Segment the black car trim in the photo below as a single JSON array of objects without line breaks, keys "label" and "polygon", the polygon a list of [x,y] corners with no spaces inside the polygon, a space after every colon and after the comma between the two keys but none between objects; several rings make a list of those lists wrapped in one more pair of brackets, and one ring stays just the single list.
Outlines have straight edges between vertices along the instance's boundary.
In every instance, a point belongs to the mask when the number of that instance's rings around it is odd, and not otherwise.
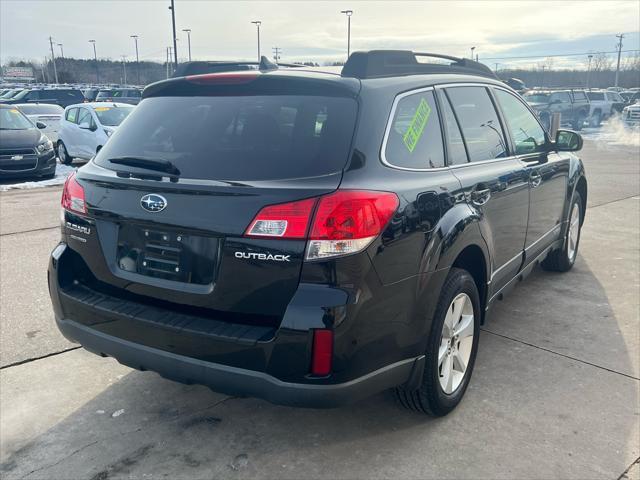
[{"label": "black car trim", "polygon": [[306,384],[286,382],[265,373],[196,359],[145,346],[102,333],[73,321],[56,318],[57,325],[66,338],[79,343],[87,350],[98,355],[112,357],[122,364],[140,370],[151,370],[166,378],[188,384],[195,383],[213,387],[216,391],[232,395],[246,395],[260,397],[277,404],[322,408],[328,408],[354,402],[386,389],[408,383],[415,368],[420,368],[425,360],[424,355],[399,361],[347,382],[336,384]]}]

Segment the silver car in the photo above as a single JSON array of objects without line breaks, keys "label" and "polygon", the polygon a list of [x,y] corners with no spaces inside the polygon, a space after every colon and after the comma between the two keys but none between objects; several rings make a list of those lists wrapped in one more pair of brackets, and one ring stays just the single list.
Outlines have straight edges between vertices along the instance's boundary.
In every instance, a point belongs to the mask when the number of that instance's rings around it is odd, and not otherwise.
[{"label": "silver car", "polygon": [[37,103],[27,103],[14,105],[35,124],[37,122],[43,122],[47,127],[41,131],[56,145],[58,138],[58,133],[61,126],[60,124],[63,116],[64,110],[61,106],[55,104]]}]

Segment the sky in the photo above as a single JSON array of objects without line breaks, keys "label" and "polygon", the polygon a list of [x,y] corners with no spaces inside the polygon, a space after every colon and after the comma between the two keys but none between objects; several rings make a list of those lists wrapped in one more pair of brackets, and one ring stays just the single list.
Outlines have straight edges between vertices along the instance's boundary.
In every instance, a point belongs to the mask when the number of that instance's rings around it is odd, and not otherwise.
[{"label": "sky", "polygon": [[[640,0],[580,1],[482,1],[462,2],[398,1],[239,1],[175,0],[179,59],[187,59],[187,35],[181,29],[191,28],[192,59],[254,60],[257,55],[257,32],[253,20],[261,20],[261,53],[272,56],[272,47],[281,47],[281,62],[304,61],[324,62],[345,59],[347,44],[347,20],[340,10],[351,9],[351,50],[390,48],[443,53],[468,57],[472,45],[481,60],[492,66],[497,62],[503,67],[536,65],[549,55],[584,54],[576,56],[554,57],[554,64],[560,66],[584,65],[587,51],[615,51],[616,34],[625,33],[622,50],[640,50]],[[140,59],[165,61],[166,47],[172,43],[170,0],[0,0],[0,63],[18,59],[33,59],[40,61],[50,53],[48,36],[53,36],[56,57],[61,54],[57,43],[62,43],[65,57],[93,58],[93,50],[89,40],[95,38],[98,57],[103,58],[136,60],[134,42],[130,35],[139,35]],[[538,59],[509,59],[503,58],[539,55]]]}]

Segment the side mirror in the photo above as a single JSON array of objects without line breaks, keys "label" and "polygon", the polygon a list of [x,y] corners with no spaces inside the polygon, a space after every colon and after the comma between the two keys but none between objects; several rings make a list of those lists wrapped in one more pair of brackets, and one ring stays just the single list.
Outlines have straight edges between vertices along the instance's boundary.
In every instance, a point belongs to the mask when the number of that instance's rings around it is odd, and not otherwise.
[{"label": "side mirror", "polygon": [[82,129],[90,130],[90,123],[88,122],[81,122],[83,123],[79,124],[79,128]]},{"label": "side mirror", "polygon": [[47,125],[45,123],[38,121],[36,123],[36,127],[39,129],[46,129]]},{"label": "side mirror", "polygon": [[556,134],[555,141],[555,151],[578,151],[582,149],[583,144],[583,140],[580,134],[576,132],[569,130],[558,130]]}]

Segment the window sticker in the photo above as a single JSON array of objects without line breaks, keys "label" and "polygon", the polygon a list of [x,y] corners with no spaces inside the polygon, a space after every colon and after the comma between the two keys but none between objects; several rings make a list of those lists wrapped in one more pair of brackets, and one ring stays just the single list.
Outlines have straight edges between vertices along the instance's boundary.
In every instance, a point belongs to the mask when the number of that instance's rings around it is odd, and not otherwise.
[{"label": "window sticker", "polygon": [[94,111],[95,110],[97,112],[107,111],[111,109],[111,107],[95,107]]},{"label": "window sticker", "polygon": [[431,109],[425,99],[422,98],[411,121],[408,128],[403,137],[403,141],[406,147],[412,154],[423,133],[431,112]]}]

